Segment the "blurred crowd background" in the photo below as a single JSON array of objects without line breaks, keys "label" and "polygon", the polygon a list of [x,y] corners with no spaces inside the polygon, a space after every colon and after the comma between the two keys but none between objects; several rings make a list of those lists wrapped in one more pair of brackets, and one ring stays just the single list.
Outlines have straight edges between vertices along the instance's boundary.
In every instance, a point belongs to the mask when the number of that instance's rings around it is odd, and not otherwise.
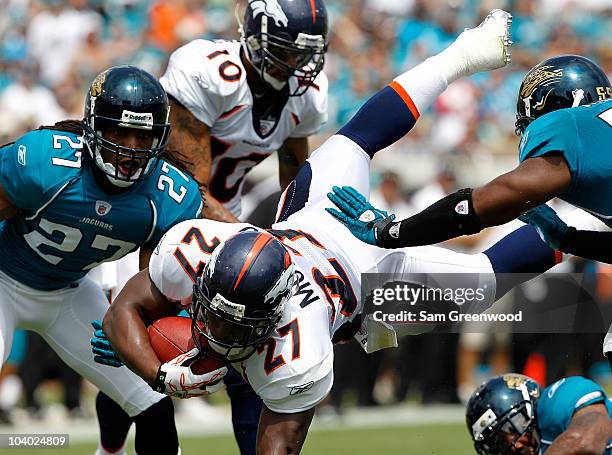
[{"label": "blurred crowd background", "polygon": [[[507,68],[456,82],[439,99],[408,136],[374,159],[372,203],[403,218],[460,187],[476,185],[516,165],[518,138],[513,134],[517,90],[526,71],[545,57],[576,52],[596,60],[612,77],[612,0],[326,0],[331,19],[330,48],[324,69],[330,81],[329,120],[313,143],[319,143],[345,123],[369,96],[391,81],[393,77],[448,46],[464,28],[476,25],[492,8],[506,8],[514,15],[512,64]],[[111,65],[130,63],[160,76],[172,51],[192,39],[238,39],[235,0],[0,0],[0,143],[8,142],[30,129],[67,118],[82,118],[85,91],[96,74]],[[468,333],[460,335],[427,335],[403,339],[400,349],[366,357],[353,345],[338,346],[336,382],[328,408],[340,413],[344,403],[368,406],[412,400],[428,403],[464,401],[476,384],[490,374],[512,370],[530,372],[545,384],[564,374],[578,373],[608,381],[609,369],[601,354],[601,335],[551,337]],[[23,335],[30,343],[19,343],[2,375],[10,377],[0,385],[0,409],[10,409],[18,399],[36,417],[41,407],[36,388],[49,377],[59,377],[66,386],[65,403],[75,416],[81,415],[78,380],[63,371],[56,358],[46,357],[44,345],[31,335]],[[263,163],[250,175],[253,194],[245,200],[245,217],[270,190],[257,191],[258,183],[275,180],[276,166]],[[464,251],[481,251],[509,229],[503,228],[446,245]],[[573,262],[568,270],[584,270],[596,277],[605,268],[593,263]],[[593,296],[609,300],[609,292],[594,279]],[[532,298],[522,290],[507,298],[513,301]],[[554,285],[546,285],[551,299],[562,299]],[[265,220],[267,214],[250,213]]]}]

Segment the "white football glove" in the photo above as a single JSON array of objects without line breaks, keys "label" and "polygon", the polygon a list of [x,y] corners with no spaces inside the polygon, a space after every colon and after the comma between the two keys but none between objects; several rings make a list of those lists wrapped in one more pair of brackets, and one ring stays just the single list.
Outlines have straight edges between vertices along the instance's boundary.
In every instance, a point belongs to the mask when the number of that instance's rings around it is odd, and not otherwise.
[{"label": "white football glove", "polygon": [[182,354],[160,366],[153,388],[156,391],[171,396],[179,398],[188,398],[196,396],[207,395],[214,393],[223,388],[224,384],[221,380],[225,376],[228,371],[227,367],[223,367],[210,372],[200,375],[193,373],[189,365],[193,359],[199,355],[199,348],[194,348],[188,352]]}]

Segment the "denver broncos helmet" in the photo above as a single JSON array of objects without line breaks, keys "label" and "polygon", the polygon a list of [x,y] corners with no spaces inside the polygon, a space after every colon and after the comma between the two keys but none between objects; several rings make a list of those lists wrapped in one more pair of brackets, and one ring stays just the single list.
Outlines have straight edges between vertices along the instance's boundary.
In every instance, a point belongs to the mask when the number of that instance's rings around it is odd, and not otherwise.
[{"label": "denver broncos helmet", "polygon": [[325,55],[328,45],[328,17],[326,8],[322,0],[248,0],[244,17],[244,22],[240,24],[241,39],[247,58],[257,70],[261,78],[276,91],[283,90],[291,76],[295,76],[298,82],[297,86],[289,96],[299,96],[306,92],[323,68]]},{"label": "denver broncos helmet", "polygon": [[530,70],[523,80],[519,90],[517,105],[517,117],[515,128],[517,135],[521,135],[530,122],[543,115],[555,110],[593,103],[607,99],[612,98],[612,87],[604,71],[596,64],[587,58],[577,55],[561,55],[543,61]]},{"label": "denver broncos helmet", "polygon": [[[132,66],[115,66],[101,73],[95,78],[87,93],[84,117],[82,121],[84,132],[84,138],[89,154],[98,170],[105,174],[109,181],[118,187],[128,187],[138,180],[148,176],[153,169],[158,158],[163,152],[170,132],[168,99],[165,91],[157,79],[142,69]],[[143,143],[148,144],[146,148],[132,148],[121,144],[120,138],[123,133],[136,130]]]},{"label": "denver broncos helmet", "polygon": [[194,285],[191,313],[192,319],[192,332],[196,345],[201,349],[201,337],[207,339],[209,345],[216,353],[233,362],[246,359],[272,334],[283,313],[284,306],[293,294],[297,282],[294,265],[288,252],[281,242],[268,233],[254,230],[248,230],[239,233],[219,245],[213,252],[201,275]]},{"label": "denver broncos helmet", "polygon": [[482,455],[498,455],[514,453],[512,449],[522,436],[528,437],[536,454],[540,440],[537,426],[536,413],[540,390],[539,385],[532,379],[527,376],[516,374],[505,374],[491,379],[481,385],[473,394],[468,403],[466,413],[466,423],[477,452]]}]

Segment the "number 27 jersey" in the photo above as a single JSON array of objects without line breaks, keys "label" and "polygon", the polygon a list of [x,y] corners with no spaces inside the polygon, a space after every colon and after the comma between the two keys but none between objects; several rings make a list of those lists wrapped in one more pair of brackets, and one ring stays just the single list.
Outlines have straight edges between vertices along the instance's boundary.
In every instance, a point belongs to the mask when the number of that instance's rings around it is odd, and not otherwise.
[{"label": "number 27 jersey", "polygon": [[125,192],[109,195],[101,190],[95,180],[91,163],[81,155],[85,152],[82,137],[76,134],[57,130],[41,129],[27,133],[14,143],[0,148],[0,183],[8,199],[20,212],[0,224],[0,270],[18,282],[38,290],[48,291],[65,288],[83,277],[94,267],[104,262],[116,260],[139,247],[154,248],[161,237],[175,223],[198,216],[202,202],[198,187],[191,177],[160,159],[149,177],[135,183]]},{"label": "number 27 jersey", "polygon": [[[269,231],[283,242],[294,263],[299,284],[296,291],[284,308],[282,317],[271,337],[248,359],[234,366],[243,375],[270,410],[280,413],[295,413],[310,409],[324,399],[333,385],[333,335],[345,323],[352,320],[361,310],[344,268],[323,245],[307,233],[297,230]],[[208,261],[213,250],[222,242],[242,230],[249,229],[260,230],[248,224],[230,224],[207,220],[192,220],[178,224],[166,234],[151,257],[149,268],[150,277],[157,288],[169,299],[184,307],[191,305],[192,290],[198,269]]]}]

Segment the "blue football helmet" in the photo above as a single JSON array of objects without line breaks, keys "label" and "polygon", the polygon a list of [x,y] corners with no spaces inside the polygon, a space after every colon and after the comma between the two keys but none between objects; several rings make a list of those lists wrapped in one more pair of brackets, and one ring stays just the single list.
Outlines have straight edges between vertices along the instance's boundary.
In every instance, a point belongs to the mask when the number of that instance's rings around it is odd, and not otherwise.
[{"label": "blue football helmet", "polygon": [[194,285],[191,311],[194,342],[202,350],[201,337],[205,338],[212,349],[226,359],[233,362],[241,361],[247,358],[271,335],[282,316],[284,306],[293,294],[297,283],[294,265],[288,252],[281,242],[269,233],[250,229],[239,233],[219,245],[213,252],[201,275]]},{"label": "blue football helmet", "polygon": [[543,61],[530,70],[524,78],[520,87],[518,96],[515,129],[517,135],[522,135],[527,126],[535,119],[545,114],[559,109],[575,107],[593,103],[612,98],[612,87],[604,71],[596,64],[587,58],[577,55],[561,55]]},{"label": "blue football helmet", "polygon": [[466,411],[466,423],[478,454],[485,455],[501,455],[518,453],[516,445],[519,439],[524,440],[526,445],[530,446],[530,452],[537,453],[540,442],[536,414],[540,390],[539,385],[532,379],[527,376],[516,374],[505,374],[491,379],[479,386],[469,400]]},{"label": "blue football helmet", "polygon": [[276,91],[283,90],[291,76],[295,76],[298,84],[289,96],[299,96],[306,92],[323,68],[328,44],[328,17],[326,8],[322,0],[248,0],[244,20],[240,25],[241,40],[247,57],[262,79]]},{"label": "blue football helmet", "polygon": [[[128,187],[137,181],[150,175],[159,157],[163,153],[170,133],[169,114],[170,109],[167,94],[155,77],[140,68],[125,65],[113,67],[99,74],[94,80],[87,93],[84,117],[82,121],[84,140],[96,172],[102,172],[112,184],[121,187]],[[138,134],[146,148],[132,148],[121,144],[120,137],[128,132]]]}]

